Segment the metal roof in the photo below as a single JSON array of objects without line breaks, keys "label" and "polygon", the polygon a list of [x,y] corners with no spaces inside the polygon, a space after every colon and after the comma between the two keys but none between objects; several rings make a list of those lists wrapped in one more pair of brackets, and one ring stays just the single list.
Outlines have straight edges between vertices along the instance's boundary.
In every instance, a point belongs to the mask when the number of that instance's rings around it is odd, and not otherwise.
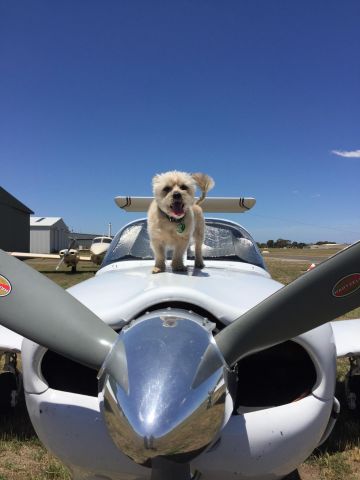
[{"label": "metal roof", "polygon": [[42,217],[30,216],[30,227],[50,227],[54,225],[60,221],[62,221],[62,217]]},{"label": "metal roof", "polygon": [[0,186],[0,203],[4,204],[16,209],[24,212],[30,214],[34,213],[34,212],[17,199],[3,188],[3,187]]}]

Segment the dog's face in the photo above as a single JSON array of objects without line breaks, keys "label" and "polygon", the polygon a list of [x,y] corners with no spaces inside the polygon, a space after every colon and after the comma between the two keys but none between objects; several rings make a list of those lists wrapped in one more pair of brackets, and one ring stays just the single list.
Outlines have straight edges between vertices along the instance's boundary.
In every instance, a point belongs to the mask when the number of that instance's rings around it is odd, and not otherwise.
[{"label": "dog's face", "polygon": [[175,218],[179,218],[183,217],[188,209],[194,204],[195,200],[196,183],[189,173],[173,171],[157,175],[153,179],[153,191],[155,199],[160,209],[168,215]]}]

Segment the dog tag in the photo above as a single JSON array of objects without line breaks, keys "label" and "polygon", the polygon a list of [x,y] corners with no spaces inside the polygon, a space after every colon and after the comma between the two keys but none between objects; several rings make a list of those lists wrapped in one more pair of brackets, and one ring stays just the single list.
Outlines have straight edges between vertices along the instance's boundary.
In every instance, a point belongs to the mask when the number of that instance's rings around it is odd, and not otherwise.
[{"label": "dog tag", "polygon": [[184,232],[185,228],[185,224],[184,222],[179,222],[181,223],[178,223],[177,227],[177,231],[180,235],[181,234]]}]

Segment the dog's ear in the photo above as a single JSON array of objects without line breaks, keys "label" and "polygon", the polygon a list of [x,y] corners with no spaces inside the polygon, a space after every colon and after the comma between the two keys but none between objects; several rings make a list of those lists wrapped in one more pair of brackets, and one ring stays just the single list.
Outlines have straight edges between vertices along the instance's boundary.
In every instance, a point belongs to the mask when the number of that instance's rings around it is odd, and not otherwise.
[{"label": "dog's ear", "polygon": [[159,182],[160,178],[160,174],[156,174],[153,178],[152,180],[152,184],[153,186],[157,184]]}]

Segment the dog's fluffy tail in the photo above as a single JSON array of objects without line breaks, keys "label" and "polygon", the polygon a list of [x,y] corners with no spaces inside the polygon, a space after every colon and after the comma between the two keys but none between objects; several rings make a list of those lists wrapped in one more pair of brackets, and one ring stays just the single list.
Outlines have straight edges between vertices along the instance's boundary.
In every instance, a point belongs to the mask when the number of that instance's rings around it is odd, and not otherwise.
[{"label": "dog's fluffy tail", "polygon": [[191,175],[193,179],[194,179],[201,191],[202,192],[200,198],[197,200],[196,204],[200,205],[204,200],[206,196],[207,192],[213,188],[215,184],[214,180],[209,176],[205,174],[201,173],[195,173],[191,174]]}]

